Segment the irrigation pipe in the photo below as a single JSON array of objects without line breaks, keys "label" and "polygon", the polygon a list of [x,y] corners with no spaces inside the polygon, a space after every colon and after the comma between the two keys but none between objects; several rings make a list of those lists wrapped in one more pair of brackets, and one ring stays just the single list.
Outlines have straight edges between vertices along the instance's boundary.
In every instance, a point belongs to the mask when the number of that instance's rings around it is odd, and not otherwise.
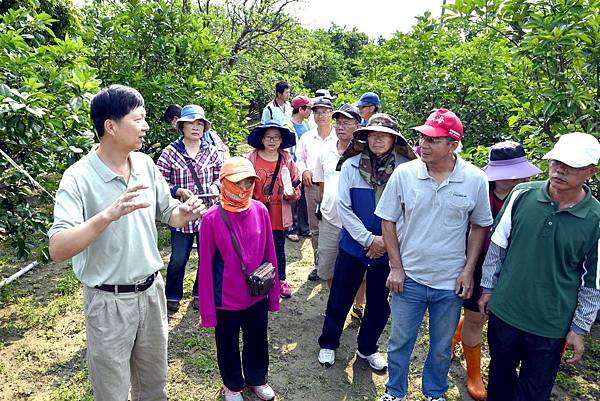
[{"label": "irrigation pipe", "polygon": [[38,261],[34,261],[9,277],[5,279],[0,282],[0,288],[10,283],[26,273],[38,265]]}]

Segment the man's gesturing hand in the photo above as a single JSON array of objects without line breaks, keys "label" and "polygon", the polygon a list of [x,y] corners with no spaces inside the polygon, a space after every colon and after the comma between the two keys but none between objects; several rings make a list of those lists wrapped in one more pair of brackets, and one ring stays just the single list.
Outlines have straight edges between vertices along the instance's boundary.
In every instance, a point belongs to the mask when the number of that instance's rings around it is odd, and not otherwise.
[{"label": "man's gesturing hand", "polygon": [[108,220],[112,221],[116,221],[121,218],[121,217],[141,208],[146,208],[150,206],[150,203],[146,201],[137,201],[136,198],[140,195],[140,191],[149,187],[141,183],[130,188],[122,195],[108,208],[104,212]]},{"label": "man's gesturing hand", "polygon": [[182,216],[186,220],[190,221],[198,218],[202,216],[206,211],[206,207],[204,203],[201,199],[194,195],[187,199],[187,201],[179,206],[180,212]]}]

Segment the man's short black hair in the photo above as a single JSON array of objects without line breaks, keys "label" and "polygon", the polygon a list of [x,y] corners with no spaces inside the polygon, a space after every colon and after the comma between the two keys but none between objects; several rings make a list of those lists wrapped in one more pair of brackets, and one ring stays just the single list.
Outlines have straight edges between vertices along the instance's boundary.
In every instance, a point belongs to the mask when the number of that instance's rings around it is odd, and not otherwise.
[{"label": "man's short black hair", "polygon": [[92,98],[90,110],[90,116],[99,138],[104,135],[104,124],[107,119],[118,121],[134,109],[144,106],[144,100],[142,96],[136,89],[122,85],[113,85],[103,89]]},{"label": "man's short black hair", "polygon": [[173,119],[176,117],[180,117],[182,108],[180,105],[176,104],[170,104],[164,112],[163,119],[166,123],[171,124]]},{"label": "man's short black hair", "polygon": [[289,84],[285,81],[280,81],[276,83],[275,87],[276,95],[282,93],[287,89],[289,89]]}]

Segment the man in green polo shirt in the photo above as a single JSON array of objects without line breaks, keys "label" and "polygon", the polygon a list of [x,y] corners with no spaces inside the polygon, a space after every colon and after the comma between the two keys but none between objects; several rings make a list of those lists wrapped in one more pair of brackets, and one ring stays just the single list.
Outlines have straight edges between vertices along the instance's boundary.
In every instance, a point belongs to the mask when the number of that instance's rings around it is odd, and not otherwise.
[{"label": "man in green polo shirt", "polygon": [[[490,246],[484,264],[481,285],[484,293],[479,300],[480,312],[489,315],[488,337],[491,358],[487,401],[548,401],[559,367],[564,344],[573,351],[573,357],[565,362],[576,363],[581,359],[584,351],[584,334],[590,331],[600,305],[600,268],[598,260],[598,250],[600,246],[600,203],[594,198],[585,182],[595,175],[600,154],[600,143],[590,134],[573,133],[562,136],[545,158],[549,160],[549,181],[519,184],[515,187],[496,220],[492,233]],[[515,370],[520,363],[519,375]]]},{"label": "man in green polo shirt", "polygon": [[164,266],[157,245],[155,218],[174,227],[181,227],[205,212],[201,202],[196,196],[189,198],[184,205],[171,197],[168,185],[150,157],[139,152],[149,127],[145,119],[144,100],[139,92],[126,86],[114,85],[101,91],[92,98],[90,114],[101,143],[80,160],[64,172],[57,194],[54,212],[54,222],[48,234],[50,255],[54,261],[59,262],[72,258],[75,275],[84,285],[84,312],[86,328],[88,372],[96,401],[122,401],[128,399],[130,384],[132,400],[166,400],[167,360],[167,337],[168,329],[163,279],[157,271]]}]

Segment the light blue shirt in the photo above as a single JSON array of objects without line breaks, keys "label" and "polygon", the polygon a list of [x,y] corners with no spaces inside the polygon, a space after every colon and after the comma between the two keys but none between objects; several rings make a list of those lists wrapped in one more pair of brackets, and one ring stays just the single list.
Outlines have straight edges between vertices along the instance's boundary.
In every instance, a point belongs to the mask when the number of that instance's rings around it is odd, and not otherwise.
[{"label": "light blue shirt", "polygon": [[458,276],[463,269],[466,262],[466,234],[470,222],[483,227],[491,225],[493,221],[489,203],[488,182],[484,172],[458,157],[453,172],[439,185],[429,174],[425,163],[418,159],[403,164],[396,168],[389,180],[375,211],[376,216],[396,223],[402,263],[407,276],[421,284],[437,289],[453,290]]}]

